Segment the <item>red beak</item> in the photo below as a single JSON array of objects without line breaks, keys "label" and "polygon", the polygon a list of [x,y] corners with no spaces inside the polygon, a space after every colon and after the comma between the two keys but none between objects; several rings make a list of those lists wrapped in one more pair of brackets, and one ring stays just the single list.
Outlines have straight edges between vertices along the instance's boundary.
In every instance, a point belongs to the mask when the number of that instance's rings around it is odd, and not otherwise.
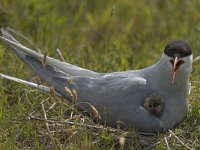
[{"label": "red beak", "polygon": [[172,84],[174,83],[175,78],[177,70],[176,67],[177,69],[176,65],[177,66],[179,59],[178,61],[178,57],[175,57],[174,60],[173,67],[173,71]]},{"label": "red beak", "polygon": [[183,60],[179,60],[179,57],[173,57],[175,58],[170,61],[172,65],[173,69],[172,83],[173,85],[176,75],[177,71],[179,68],[184,62]]}]

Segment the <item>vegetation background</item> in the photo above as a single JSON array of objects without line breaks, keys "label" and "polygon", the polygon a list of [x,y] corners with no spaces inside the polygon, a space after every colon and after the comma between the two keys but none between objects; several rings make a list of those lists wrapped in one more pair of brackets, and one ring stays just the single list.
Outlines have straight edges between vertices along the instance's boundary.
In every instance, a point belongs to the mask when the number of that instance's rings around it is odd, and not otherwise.
[{"label": "vegetation background", "polygon": [[[67,62],[96,71],[104,72],[119,71],[131,69],[138,69],[149,66],[157,61],[161,55],[166,44],[173,40],[180,39],[187,41],[193,49],[194,57],[200,56],[200,0],[150,0],[122,0],[98,0],[59,0],[55,1],[41,0],[0,0],[0,27],[10,27],[23,34],[31,40],[36,46],[32,46],[18,35],[20,34],[15,34],[21,42],[34,49],[37,45],[43,52],[48,51],[48,55],[60,59],[55,50],[59,48]],[[117,149],[121,148],[132,149],[151,149],[152,145],[145,146],[135,134],[128,138],[124,132],[120,131],[111,132],[110,130],[102,128],[89,128],[85,126],[79,126],[75,124],[61,124],[56,122],[65,120],[66,118],[75,123],[95,124],[74,111],[64,99],[59,99],[10,81],[0,79],[0,149],[53,149],[57,148],[62,149]],[[200,149],[200,61],[196,60],[193,64],[193,71],[190,78],[192,86],[192,90],[189,99],[190,107],[187,118],[180,126],[168,133],[159,135],[155,147],[159,149]],[[31,81],[41,82],[1,41],[0,46],[0,72]],[[30,114],[36,118],[43,118],[46,110],[47,116],[52,122],[31,118]],[[123,145],[123,138],[125,138],[125,145]],[[119,144],[119,139],[121,139],[121,144]]]}]

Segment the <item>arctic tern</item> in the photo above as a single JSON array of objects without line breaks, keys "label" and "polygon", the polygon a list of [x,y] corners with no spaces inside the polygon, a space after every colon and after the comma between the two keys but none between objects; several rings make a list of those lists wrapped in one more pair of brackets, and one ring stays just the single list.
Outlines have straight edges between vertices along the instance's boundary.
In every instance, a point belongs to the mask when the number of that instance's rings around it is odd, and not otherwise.
[{"label": "arctic tern", "polygon": [[[187,43],[181,40],[173,41],[166,46],[162,55],[158,62],[149,67],[139,70],[133,70],[121,72],[104,73],[100,73],[81,68],[58,60],[47,56],[46,58],[45,67],[42,63],[44,56],[22,45],[9,33],[5,29],[1,29],[2,35],[0,39],[11,47],[14,53],[34,72],[42,79],[52,86],[54,86],[55,91],[60,95],[68,100],[72,101],[72,97],[66,92],[65,87],[67,86],[70,90],[74,89],[77,91],[78,99],[77,98],[78,107],[89,113],[90,109],[89,104],[95,107],[98,111],[101,117],[100,122],[105,125],[113,127],[117,126],[119,121],[126,125],[126,126],[142,132],[162,132],[175,127],[183,121],[186,116],[188,109],[188,93],[189,75],[192,69],[192,61],[193,57],[191,49]],[[150,113],[142,107],[145,98],[155,93],[163,98],[163,111],[160,117],[158,118]]]}]

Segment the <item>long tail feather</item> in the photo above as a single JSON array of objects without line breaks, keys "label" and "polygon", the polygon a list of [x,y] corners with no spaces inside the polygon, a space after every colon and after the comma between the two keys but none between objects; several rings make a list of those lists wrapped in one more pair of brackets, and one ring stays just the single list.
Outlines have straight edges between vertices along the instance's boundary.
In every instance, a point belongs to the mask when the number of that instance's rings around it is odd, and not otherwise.
[{"label": "long tail feather", "polygon": [[[0,73],[0,78],[5,79],[6,79],[20,83],[21,83],[32,88],[37,89],[46,93],[50,93],[50,88],[46,86],[37,84],[35,83],[24,80],[10,76]],[[61,96],[59,93],[55,92],[56,97],[57,96],[58,96],[62,97]]]},{"label": "long tail feather", "polygon": [[[12,49],[15,54],[33,71],[42,79],[52,86],[54,86],[55,90],[61,95],[69,100],[71,100],[71,97],[66,93],[65,88],[67,86],[71,76],[70,76],[62,71],[58,69],[55,67],[49,65],[43,66],[42,62],[38,60],[38,59],[33,56],[26,55],[26,54],[22,52],[15,46],[9,45],[14,49]],[[9,40],[13,40],[10,42],[14,43],[20,47],[21,44],[18,44],[16,40],[12,39],[12,37],[10,37]],[[9,36],[9,33],[5,35],[5,37]]]},{"label": "long tail feather", "polygon": [[[47,56],[47,64],[55,67],[63,71],[64,72],[73,76],[84,76],[97,77],[101,76],[101,74],[96,72],[81,68],[58,60]],[[3,29],[1,29],[2,35],[1,37],[0,35],[0,39],[9,45],[13,48],[17,49],[39,60],[40,61],[42,61],[44,57],[45,56],[32,50],[24,46],[17,41],[10,33]]]}]

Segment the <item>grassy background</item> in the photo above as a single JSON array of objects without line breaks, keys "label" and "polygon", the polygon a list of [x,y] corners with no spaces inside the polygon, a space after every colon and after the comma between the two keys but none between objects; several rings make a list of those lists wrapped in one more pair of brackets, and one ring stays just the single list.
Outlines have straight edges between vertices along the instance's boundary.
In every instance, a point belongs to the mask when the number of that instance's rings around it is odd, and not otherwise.
[{"label": "grassy background", "polygon": [[[79,66],[93,70],[102,72],[119,71],[131,69],[137,69],[149,66],[157,61],[161,55],[166,44],[172,40],[181,39],[187,41],[193,49],[194,57],[200,56],[200,2],[196,0],[185,1],[181,0],[173,0],[169,1],[165,0],[139,0],[111,0],[113,1],[103,0],[98,1],[90,0],[60,0],[56,1],[38,0],[0,0],[0,27],[11,27],[25,35],[39,47],[43,54],[47,49],[48,55],[60,59],[56,53],[56,48],[60,49],[66,61]],[[22,85],[5,80],[0,80],[0,144],[0,148],[9,149],[26,149],[30,148],[41,149],[47,148],[72,149],[119,149],[118,138],[125,136],[126,141],[126,148],[136,148],[140,149],[144,148],[135,135],[132,135],[129,141],[127,137],[121,132],[116,132],[112,133],[104,129],[99,130],[89,129],[84,126],[68,125],[56,125],[52,123],[48,126],[56,133],[49,133],[46,126],[45,121],[34,120],[27,117],[30,113],[43,118],[43,105],[45,110],[49,108],[54,104],[56,105],[47,112],[47,116],[55,120],[63,120],[73,112],[68,106],[67,102],[39,92],[39,91],[30,89]],[[187,119],[178,127],[173,131],[184,144],[183,144],[174,136],[170,133],[166,133],[159,136],[157,145],[158,149],[167,149],[166,138],[171,149],[187,149],[187,145],[192,148],[200,149],[200,61],[193,63],[193,71],[190,78],[192,85],[192,92],[189,98],[190,104],[190,109]],[[0,72],[31,81],[40,82],[35,76],[6,46],[0,43]],[[69,120],[76,122],[81,122],[85,119],[90,124],[94,124],[75,112]],[[28,43],[22,39],[18,38],[22,43],[28,45]]]}]

